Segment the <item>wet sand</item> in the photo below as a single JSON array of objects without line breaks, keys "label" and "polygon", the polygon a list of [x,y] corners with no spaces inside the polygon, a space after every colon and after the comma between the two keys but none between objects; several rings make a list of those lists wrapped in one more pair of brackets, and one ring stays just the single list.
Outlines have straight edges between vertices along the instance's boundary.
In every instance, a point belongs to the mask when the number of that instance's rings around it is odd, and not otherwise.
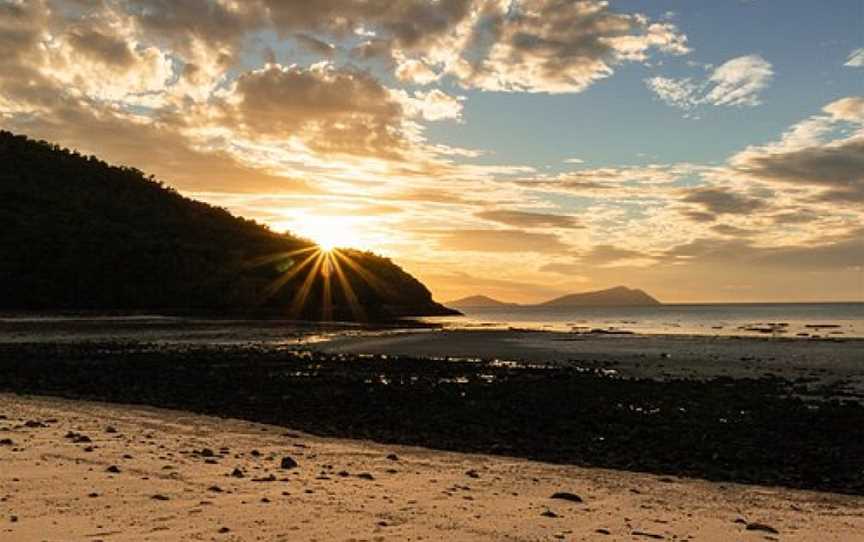
[{"label": "wet sand", "polygon": [[420,331],[386,332],[372,335],[338,336],[312,346],[317,350],[330,353],[357,353],[411,356],[432,358],[495,359],[611,368],[624,376],[639,378],[679,378],[704,379],[717,377],[752,378],[774,375],[789,379],[816,378],[824,385],[840,384],[861,394],[856,396],[864,400],[864,339],[809,339],[778,337],[749,337],[662,335],[624,335],[506,330],[424,330]]},{"label": "wet sand", "polygon": [[[319,438],[278,427],[152,408],[0,394],[0,441],[11,438],[12,444],[0,445],[0,538],[7,540],[453,540],[769,540],[846,541],[859,540],[864,529],[864,498],[549,464],[508,458],[443,452],[349,440]],[[549,498],[559,491],[579,496],[583,502]],[[280,469],[284,457],[295,459],[297,468]],[[243,473],[242,479],[231,475],[236,468]]]}]

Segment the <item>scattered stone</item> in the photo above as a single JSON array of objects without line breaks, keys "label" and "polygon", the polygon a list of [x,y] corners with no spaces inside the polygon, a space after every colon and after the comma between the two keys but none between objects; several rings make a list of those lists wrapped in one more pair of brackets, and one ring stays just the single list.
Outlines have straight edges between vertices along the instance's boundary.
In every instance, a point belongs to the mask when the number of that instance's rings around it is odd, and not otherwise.
[{"label": "scattered stone", "polygon": [[337,473],[338,476],[343,477],[349,477],[350,475],[351,474],[347,471],[343,470]]},{"label": "scattered stone", "polygon": [[541,516],[551,518],[556,518],[560,517],[559,515],[554,512],[550,510],[546,510],[540,514]]},{"label": "scattered stone", "polygon": [[237,478],[244,478],[245,476],[244,472],[239,468],[236,468],[232,471],[231,476]]},{"label": "scattered stone", "polygon": [[14,444],[13,440],[9,438],[3,438],[5,439],[0,439],[0,446],[13,446]]},{"label": "scattered stone", "polygon": [[14,523],[18,522],[18,517],[14,515],[13,515],[11,516],[10,517],[10,522]]},{"label": "scattered stone", "polygon": [[83,449],[84,452],[93,452],[95,449],[96,448],[92,446],[88,446]]},{"label": "scattered stone", "polygon": [[465,472],[466,475],[472,478],[480,478],[480,475],[476,470],[472,469]]},{"label": "scattered stone", "polygon": [[116,474],[121,472],[120,468],[119,467],[115,465],[110,465],[106,470],[106,472]]},{"label": "scattered stone", "polygon": [[208,464],[218,464],[218,462],[216,459],[208,458],[209,459],[205,459],[205,463]]},{"label": "scattered stone", "polygon": [[568,501],[576,503],[582,503],[583,499],[579,496],[575,494],[568,492],[556,492],[549,498]]},{"label": "scattered stone", "polygon": [[218,533],[223,534],[230,532],[230,529],[227,527],[221,527],[218,531]]},{"label": "scattered stone", "polygon": [[391,453],[386,456],[386,459],[393,461],[398,461],[399,459],[399,458],[395,453]]},{"label": "scattered stone", "polygon": [[286,456],[281,459],[280,468],[286,470],[295,468],[299,466],[297,462],[290,456]]},{"label": "scattered stone", "polygon": [[206,458],[211,458],[215,456],[215,454],[212,450],[208,448],[204,448],[198,452],[198,456],[199,455]]},{"label": "scattered stone", "polygon": [[251,480],[254,482],[273,482],[277,480],[276,476],[272,474],[268,474],[270,475],[264,477],[254,478]]},{"label": "scattered stone", "polygon": [[269,498],[265,497],[262,497],[261,500],[262,503],[269,503],[271,502]]},{"label": "scattered stone", "polygon": [[115,427],[111,426],[107,426],[105,430],[106,433],[113,434],[118,433],[118,431]]},{"label": "scattered stone", "polygon": [[595,530],[596,533],[604,535],[611,535],[611,532],[607,529],[603,528],[599,528]]},{"label": "scattered stone", "polygon": [[633,536],[637,536],[654,539],[664,539],[664,536],[658,534],[640,531],[634,531],[630,534]]},{"label": "scattered stone", "polygon": [[215,486],[210,486],[208,489],[208,491],[219,493],[223,492],[223,490],[221,487],[214,485]]},{"label": "scattered stone", "polygon": [[368,473],[361,473],[357,475],[358,478],[366,480],[375,480],[374,476],[372,474]]},{"label": "scattered stone", "polygon": [[154,500],[162,501],[166,501],[170,500],[170,498],[164,495],[158,494],[156,494],[152,496],[153,501]]},{"label": "scattered stone", "polygon": [[261,455],[260,450],[259,452],[256,448],[249,453],[254,457],[260,457]]},{"label": "scattered stone", "polygon": [[388,525],[389,524],[385,521],[380,521],[376,524],[380,527],[387,527]]},{"label": "scattered stone", "polygon": [[746,525],[746,530],[753,531],[765,532],[773,534],[779,534],[778,530],[769,525],[755,522],[751,522]]},{"label": "scattered stone", "polygon": [[129,454],[125,454],[121,457],[124,459],[128,460],[133,459],[133,458],[134,457]]},{"label": "scattered stone", "polygon": [[31,428],[42,428],[47,426],[43,423],[35,420],[29,420],[24,423],[25,428],[26,427]]},{"label": "scattered stone", "polygon": [[99,494],[95,492],[91,492],[93,493],[89,493],[88,496],[90,498],[95,498],[99,497]]}]

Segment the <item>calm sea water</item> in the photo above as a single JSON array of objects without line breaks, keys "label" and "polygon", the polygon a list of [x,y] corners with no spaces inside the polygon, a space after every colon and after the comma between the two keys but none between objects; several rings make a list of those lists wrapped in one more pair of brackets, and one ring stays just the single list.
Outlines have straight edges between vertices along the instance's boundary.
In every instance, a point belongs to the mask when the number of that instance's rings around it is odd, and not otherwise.
[{"label": "calm sea water", "polygon": [[[734,304],[712,305],[666,305],[654,307],[636,307],[536,308],[532,307],[463,309],[463,317],[425,318],[420,321],[456,328],[509,328],[587,332],[593,330],[622,331],[643,334],[667,334],[807,337],[864,337],[864,303],[822,303],[818,304]],[[324,340],[337,335],[391,332],[402,326],[359,326],[348,324],[319,324],[272,320],[229,320],[214,318],[189,318],[154,315],[100,316],[32,314],[0,314],[0,343],[68,341],[127,341],[182,344],[243,344],[296,345]]]},{"label": "calm sea water", "polygon": [[463,308],[464,317],[431,318],[425,320],[455,327],[527,328],[568,331],[615,330],[651,334],[737,335],[746,336],[811,336],[864,337],[864,303],[797,303],[791,304],[686,304],[649,307],[591,307],[569,308],[520,307],[512,308]]}]

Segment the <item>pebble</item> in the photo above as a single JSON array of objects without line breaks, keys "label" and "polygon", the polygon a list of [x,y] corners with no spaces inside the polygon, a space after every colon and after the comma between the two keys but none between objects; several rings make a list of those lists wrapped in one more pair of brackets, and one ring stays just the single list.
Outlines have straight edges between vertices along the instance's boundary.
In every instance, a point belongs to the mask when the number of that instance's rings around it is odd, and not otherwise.
[{"label": "pebble", "polygon": [[549,498],[553,499],[564,500],[577,503],[582,503],[583,499],[579,496],[575,494],[567,492],[556,492]]},{"label": "pebble", "polygon": [[760,523],[755,522],[751,522],[746,525],[746,530],[752,531],[756,531],[765,532],[773,534],[779,534],[778,530],[768,525]]}]

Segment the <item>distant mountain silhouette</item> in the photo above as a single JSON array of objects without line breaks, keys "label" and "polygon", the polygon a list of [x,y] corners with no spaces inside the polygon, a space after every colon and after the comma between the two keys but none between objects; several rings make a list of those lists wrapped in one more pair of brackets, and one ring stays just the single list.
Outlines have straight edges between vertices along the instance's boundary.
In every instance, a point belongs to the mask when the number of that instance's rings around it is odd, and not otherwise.
[{"label": "distant mountain silhouette", "polygon": [[448,306],[457,308],[468,307],[509,307],[518,306],[517,304],[504,302],[482,295],[475,295],[444,303]]},{"label": "distant mountain silhouette", "polygon": [[622,286],[609,289],[568,295],[539,304],[543,307],[560,307],[601,306],[650,306],[661,305],[660,302],[643,291],[638,289],[632,289]]},{"label": "distant mountain silhouette", "polygon": [[280,234],[249,220],[233,216],[226,210],[187,198],[134,168],[112,166],[92,156],[83,156],[55,145],[0,131],[0,309],[271,311],[287,317],[311,319],[375,319],[406,315],[439,315],[456,313],[433,301],[429,289],[388,259],[370,253],[347,249],[331,256],[318,250],[312,242],[287,234]]},{"label": "distant mountain silhouette", "polygon": [[474,295],[446,303],[447,307],[466,308],[550,307],[611,306],[654,306],[663,304],[640,289],[632,289],[622,286],[603,290],[566,295],[546,302],[530,305],[525,305],[500,301],[483,295]]}]

